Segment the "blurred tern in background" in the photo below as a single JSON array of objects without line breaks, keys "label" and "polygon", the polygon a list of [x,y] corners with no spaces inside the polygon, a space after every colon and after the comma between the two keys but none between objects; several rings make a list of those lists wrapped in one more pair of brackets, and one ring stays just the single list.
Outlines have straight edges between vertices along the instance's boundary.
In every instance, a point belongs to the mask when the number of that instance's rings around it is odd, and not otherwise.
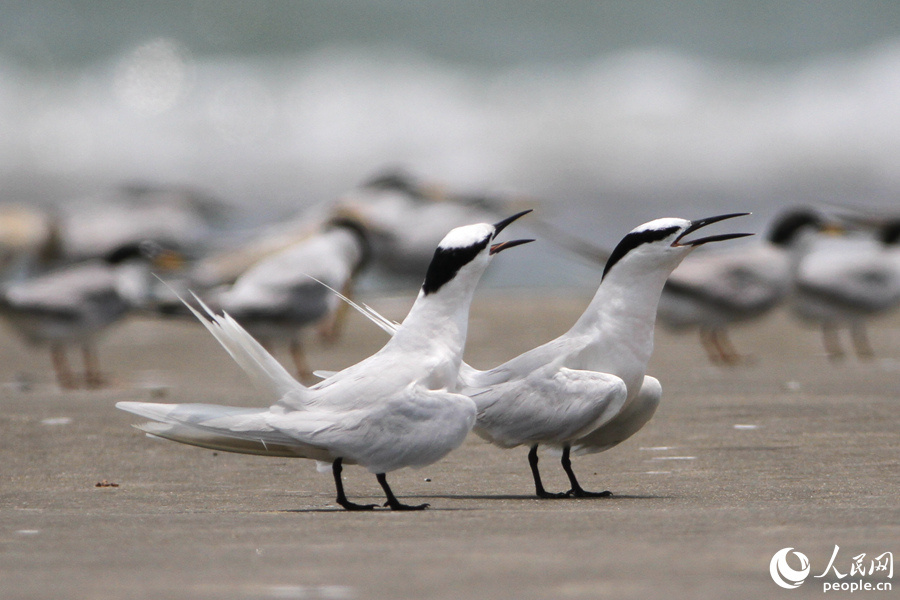
[{"label": "blurred tern in background", "polygon": [[332,341],[336,338],[347,305],[322,286],[320,282],[349,296],[355,276],[366,263],[370,254],[368,235],[362,226],[350,219],[334,219],[318,233],[260,261],[243,273],[231,286],[204,294],[207,304],[228,313],[270,351],[274,342],[288,344],[300,380],[309,379],[312,374],[305,357],[300,339],[301,329],[316,324],[323,340]]},{"label": "blurred tern in background", "polygon": [[893,309],[900,304],[900,220],[891,220],[881,224],[877,237],[854,235],[820,241],[805,254],[795,268],[795,291],[791,305],[792,313],[803,321],[814,323],[821,327],[825,349],[831,359],[836,360],[845,357],[838,335],[840,328],[848,328],[857,357],[864,359],[873,357],[874,353],[868,338],[866,323],[869,319]]},{"label": "blurred tern in background", "polygon": [[462,443],[475,421],[475,404],[468,397],[455,392],[467,333],[469,308],[478,281],[495,253],[531,240],[491,243],[501,230],[524,213],[520,213],[493,225],[484,223],[455,229],[445,236],[434,253],[417,300],[391,340],[377,353],[311,387],[302,386],[229,315],[195,314],[253,380],[276,401],[270,408],[261,409],[195,404],[172,405],[121,401],[116,407],[156,421],[139,427],[147,433],[187,444],[233,452],[314,459],[326,470],[330,464],[337,491],[337,503],[348,510],[369,510],[376,506],[351,503],[345,495],[341,472],[344,464],[360,464],[376,475],[392,510],[424,509],[428,505],[408,506],[399,502],[388,485],[385,473],[408,466],[423,466],[435,462]]},{"label": "blurred tern in background", "polygon": [[244,273],[258,263],[316,235],[332,220],[328,205],[318,205],[303,211],[300,215],[284,219],[239,235],[229,235],[227,243],[207,253],[194,262],[187,276],[189,283],[186,287],[193,289],[209,289],[223,285],[231,285]]},{"label": "blurred tern in background", "polygon": [[389,170],[379,174],[347,192],[334,201],[317,204],[305,210],[299,215],[259,229],[239,244],[209,254],[196,263],[190,275],[190,289],[206,289],[235,282],[240,275],[259,262],[315,235],[331,221],[352,221],[367,230],[372,265],[389,274],[414,277],[417,285],[427,268],[435,247],[449,229],[475,222],[492,222],[499,218],[499,214],[509,212],[504,201],[491,198],[447,194],[441,187],[424,183],[402,171]]},{"label": "blurred tern in background", "polygon": [[201,255],[211,237],[214,224],[221,220],[224,208],[217,201],[191,189],[169,186],[133,184],[123,186],[111,194],[68,204],[60,217],[59,226],[62,250],[66,258],[73,261],[108,256],[120,248],[151,241],[187,256]]},{"label": "blurred tern in background", "polygon": [[768,235],[757,243],[727,248],[711,248],[690,255],[670,275],[664,287],[657,316],[662,324],[676,331],[697,328],[702,346],[713,364],[735,365],[742,359],[728,338],[727,327],[761,317],[783,302],[792,290],[792,270],[802,246],[798,241],[805,235],[823,230],[827,226],[824,217],[814,210],[798,209],[780,215],[771,226]]},{"label": "blurred tern in background", "polygon": [[81,345],[84,361],[84,386],[94,388],[103,384],[95,349],[96,339],[106,329],[126,316],[131,310],[145,307],[151,287],[151,270],[162,272],[178,268],[181,264],[180,255],[152,241],[120,247],[103,259],[88,260],[67,265],[35,276],[8,280],[0,286],[0,313],[25,340],[36,345],[49,345],[58,384],[65,389],[77,387],[77,379],[69,368],[65,348],[71,345]]},{"label": "blurred tern in background", "polygon": [[[372,233],[374,262],[389,273],[419,276],[424,270],[435,242],[439,239],[446,226],[454,226],[479,220],[490,220],[504,213],[532,208],[540,203],[539,199],[523,194],[511,192],[484,192],[474,193],[455,191],[433,183],[423,183],[403,171],[387,171],[371,179],[336,202],[332,209],[335,215],[348,215],[363,222]],[[610,253],[567,233],[540,218],[531,218],[527,227],[542,238],[578,255],[595,264],[604,264]]]},{"label": "blurred tern in background", "polygon": [[447,229],[475,222],[489,222],[497,219],[498,212],[507,210],[501,201],[486,202],[481,198],[466,198],[445,193],[441,188],[423,183],[402,172],[390,171],[377,176],[341,197],[332,207],[333,215],[350,217],[363,224],[371,234],[373,262],[390,273],[420,277],[427,267],[435,246]]}]

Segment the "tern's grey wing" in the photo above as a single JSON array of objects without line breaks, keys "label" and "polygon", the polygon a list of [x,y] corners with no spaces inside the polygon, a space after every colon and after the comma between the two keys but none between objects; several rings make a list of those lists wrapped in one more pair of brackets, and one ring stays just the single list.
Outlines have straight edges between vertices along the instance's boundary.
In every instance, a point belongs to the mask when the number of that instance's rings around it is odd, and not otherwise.
[{"label": "tern's grey wing", "polygon": [[116,280],[110,268],[97,262],[89,262],[49,273],[25,281],[8,283],[4,287],[4,297],[9,305],[23,310],[70,311],[76,312],[82,303],[93,298],[103,298],[116,292]]},{"label": "tern's grey wing", "polygon": [[570,335],[568,333],[515,357],[504,363],[491,369],[482,371],[475,369],[464,363],[460,370],[461,387],[480,389],[491,387],[507,382],[519,380],[527,374],[542,370],[556,368],[564,364],[566,357],[576,354],[588,343],[580,336]]},{"label": "tern's grey wing", "polygon": [[572,446],[572,450],[577,454],[583,454],[601,452],[610,448],[626,440],[643,428],[655,413],[661,399],[662,389],[658,380],[649,376],[645,376],[642,386],[637,396],[625,405],[615,417],[593,431],[577,440]]},{"label": "tern's grey wing", "polygon": [[593,430],[614,417],[622,407],[627,397],[627,389],[623,380],[613,374],[560,368],[550,373],[545,370],[533,372],[526,377],[479,390],[468,389],[464,390],[475,402],[479,410],[475,432],[496,444],[505,447],[534,443],[559,444],[572,440]]},{"label": "tern's grey wing", "polygon": [[309,411],[291,411],[270,417],[270,423],[284,433],[308,444],[328,449],[331,455],[362,465],[374,473],[382,473],[408,466],[423,466],[435,462],[462,443],[475,422],[475,404],[466,396],[439,390],[432,390],[413,384],[384,397],[370,397],[365,405],[352,409],[338,410],[312,409],[323,421],[330,420],[330,424],[312,431],[306,431],[303,426]]},{"label": "tern's grey wing", "polygon": [[729,312],[732,317],[751,316],[768,310],[785,298],[790,288],[789,257],[783,252],[765,245],[746,248],[739,251],[713,252],[689,256],[668,278],[664,294],[687,297],[716,309]]},{"label": "tern's grey wing", "polygon": [[6,283],[0,296],[0,310],[17,330],[33,341],[88,339],[127,314],[132,305],[119,293],[115,277],[107,266],[97,263],[86,263],[46,274],[29,280]]},{"label": "tern's grey wing", "polygon": [[298,326],[316,322],[330,312],[336,303],[332,293],[321,285],[308,278],[290,287],[278,288],[261,286],[251,290],[246,288],[229,290],[221,295],[218,300],[221,307],[241,323],[251,324],[257,321],[279,323],[283,323],[287,326]]}]

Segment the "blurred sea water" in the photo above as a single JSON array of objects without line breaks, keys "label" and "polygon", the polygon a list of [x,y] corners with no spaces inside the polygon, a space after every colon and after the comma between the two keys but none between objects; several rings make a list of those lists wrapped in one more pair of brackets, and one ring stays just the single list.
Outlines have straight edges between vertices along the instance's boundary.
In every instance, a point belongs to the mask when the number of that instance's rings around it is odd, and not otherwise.
[{"label": "blurred sea water", "polygon": [[739,210],[754,211],[749,230],[760,230],[776,211],[793,204],[823,202],[883,209],[895,206],[900,186],[900,5],[892,2],[710,2],[497,2],[488,7],[473,3],[382,0],[121,3],[75,0],[64,3],[6,1],[0,11],[0,168],[3,200],[56,204],[127,181],[188,184],[202,188],[245,210],[246,219],[262,221],[332,198],[387,166],[401,166],[422,177],[466,190],[513,191],[542,201],[544,216],[574,234],[607,246],[634,225],[665,214],[689,217]]}]

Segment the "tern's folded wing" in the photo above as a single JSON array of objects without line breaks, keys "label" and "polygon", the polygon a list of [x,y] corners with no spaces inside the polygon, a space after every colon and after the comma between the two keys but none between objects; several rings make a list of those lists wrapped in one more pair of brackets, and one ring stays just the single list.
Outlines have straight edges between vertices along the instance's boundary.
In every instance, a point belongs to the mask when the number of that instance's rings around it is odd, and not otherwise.
[{"label": "tern's folded wing", "polygon": [[665,288],[665,294],[684,296],[723,310],[747,312],[764,311],[783,300],[790,288],[790,274],[788,257],[784,254],[767,247],[752,247],[754,248],[691,255],[668,278]]},{"label": "tern's folded wing", "polygon": [[627,402],[614,417],[576,441],[572,446],[572,451],[576,454],[594,453],[606,450],[624,441],[639,431],[652,418],[659,404],[662,393],[662,388],[658,380],[650,376],[645,376],[642,386],[636,397]]},{"label": "tern's folded wing", "polygon": [[[287,412],[282,416],[273,416],[269,422],[283,432],[309,444],[330,449],[333,455],[361,465],[378,474],[409,466],[423,466],[435,462],[462,443],[475,422],[475,405],[469,397],[441,390],[429,390],[417,384],[413,384],[392,394],[371,398],[368,403],[351,409],[328,411],[317,409]],[[297,424],[307,423],[308,416],[317,414],[329,417],[322,420],[323,426],[313,431],[298,431]]]},{"label": "tern's folded wing", "polygon": [[628,392],[624,383],[617,375],[561,368],[550,376],[537,372],[518,380],[513,380],[480,390],[468,389],[464,390],[476,403],[478,414],[475,430],[478,434],[501,446],[538,443],[561,444],[588,433],[612,419],[625,403]]}]

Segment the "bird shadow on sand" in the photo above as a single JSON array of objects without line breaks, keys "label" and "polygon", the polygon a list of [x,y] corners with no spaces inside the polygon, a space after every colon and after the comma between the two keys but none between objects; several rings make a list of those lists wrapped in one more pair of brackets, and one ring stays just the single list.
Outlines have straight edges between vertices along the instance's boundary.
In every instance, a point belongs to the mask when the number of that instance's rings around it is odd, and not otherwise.
[{"label": "bird shadow on sand", "polygon": [[[534,495],[520,494],[431,494],[427,495],[408,495],[403,497],[407,499],[426,500],[489,501],[537,501],[550,504],[579,502],[584,504],[644,500],[675,500],[676,496],[658,495],[615,494],[609,497],[597,498],[574,498],[576,497],[542,499]],[[278,513],[335,513],[350,512],[338,506],[327,507],[284,509],[272,511]],[[460,507],[436,506],[432,505],[424,512],[437,511],[464,511],[479,510],[487,507]],[[362,513],[381,512],[395,512],[386,507],[379,506],[370,511],[357,511]]]},{"label": "bird shadow on sand", "polygon": [[437,511],[441,512],[450,511],[460,511],[475,510],[474,508],[450,507],[430,506],[424,510],[402,511],[394,511],[386,507],[377,507],[371,510],[355,511],[348,511],[338,506],[332,507],[311,508],[303,509],[285,509],[272,511],[279,514],[292,513],[304,514],[309,513],[346,513],[363,514],[382,513],[405,512],[430,512]]},{"label": "bird shadow on sand", "polygon": [[608,497],[598,498],[578,498],[574,497],[558,498],[539,498],[533,494],[432,494],[430,495],[408,495],[404,498],[415,499],[471,500],[496,501],[520,501],[571,502],[580,501],[587,502],[591,501],[606,502],[621,500],[652,500],[675,499],[675,496],[642,495],[614,494]]}]

